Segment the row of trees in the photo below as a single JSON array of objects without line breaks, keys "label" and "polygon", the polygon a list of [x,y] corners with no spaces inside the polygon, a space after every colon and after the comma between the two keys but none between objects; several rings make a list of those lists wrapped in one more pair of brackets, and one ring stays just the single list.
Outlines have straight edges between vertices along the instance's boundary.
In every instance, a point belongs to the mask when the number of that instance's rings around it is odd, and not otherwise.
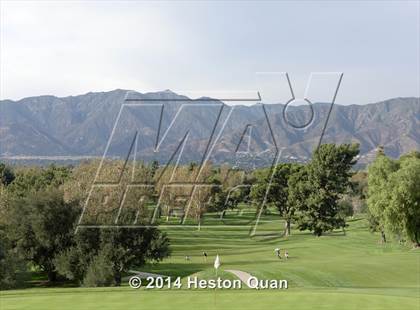
[{"label": "row of trees", "polygon": [[[323,144],[313,153],[311,161],[307,164],[289,163],[283,163],[271,168],[265,168],[247,172],[239,169],[233,169],[226,166],[214,167],[209,164],[200,167],[193,164],[176,168],[176,171],[167,168],[163,171],[157,170],[155,176],[155,193],[160,199],[161,208],[158,212],[168,218],[172,209],[177,207],[180,196],[188,197],[187,201],[182,201],[180,205],[189,203],[188,215],[195,218],[199,228],[203,215],[207,212],[219,212],[222,218],[228,209],[236,209],[240,203],[252,204],[256,208],[256,212],[265,211],[274,206],[285,220],[285,234],[290,235],[291,223],[295,222],[300,230],[309,230],[318,236],[333,229],[345,227],[345,217],[352,214],[352,206],[344,203],[343,198],[353,192],[351,179],[353,166],[356,162],[355,158],[359,152],[358,145],[354,144],[335,145],[331,144]],[[163,190],[165,186],[171,182],[187,184],[192,183],[203,183],[211,185],[198,187],[193,192],[194,186],[185,185]]]},{"label": "row of trees", "polygon": [[[144,219],[149,217],[147,203],[160,205],[158,215],[168,218],[178,202],[185,208],[185,202],[176,200],[181,196],[190,197],[189,216],[196,219],[199,224],[205,212],[219,212],[222,217],[227,209],[234,209],[239,203],[253,201],[258,210],[265,198],[265,206],[274,205],[286,220],[286,233],[290,234],[291,221],[295,219],[300,229],[308,229],[319,235],[326,231],[344,226],[344,219],[340,212],[339,201],[349,184],[350,169],[358,152],[358,147],[354,145],[323,145],[314,152],[312,161],[308,165],[292,164],[280,164],[272,170],[264,169],[248,172],[226,166],[214,167],[209,164],[199,166],[194,164],[178,167],[161,167],[155,162],[148,165],[139,162],[137,167],[128,167],[123,163],[116,161],[105,162],[97,174],[98,162],[87,162],[74,167],[62,167],[34,168],[18,167],[12,170],[4,164],[0,165],[0,209],[1,217],[0,274],[2,287],[11,287],[24,273],[26,266],[32,266],[45,272],[51,282],[64,277],[84,285],[120,285],[122,273],[134,266],[139,267],[149,260],[160,260],[170,254],[168,237],[154,227],[99,229],[82,228],[75,234],[76,225],[90,189],[98,175],[103,181],[112,181],[117,175],[118,185],[107,187],[96,197],[91,198],[94,208],[89,209],[85,217],[88,224],[100,215],[102,220],[112,222],[117,212],[121,218],[132,220],[142,209]],[[119,202],[126,187],[134,181],[154,185],[132,195],[126,194],[124,212],[119,211]],[[169,183],[183,183],[188,185],[165,189]],[[195,183],[210,184],[192,192]]]},{"label": "row of trees", "polygon": [[9,288],[19,285],[25,278],[26,268],[35,268],[46,273],[50,282],[67,279],[86,286],[120,285],[122,274],[134,266],[142,266],[148,261],[159,261],[170,254],[168,237],[155,227],[130,229],[126,228],[106,229],[81,229],[76,233],[76,225],[80,216],[83,203],[76,194],[72,198],[66,190],[74,187],[69,184],[74,181],[71,168],[51,166],[46,169],[40,168],[20,168],[13,171],[2,164],[0,173],[3,177],[0,186],[0,284],[1,288]]},{"label": "row of trees", "polygon": [[[351,168],[355,163],[355,157],[359,153],[358,146],[346,144],[337,146],[332,144],[324,144],[313,153],[312,160],[307,165],[291,163],[281,164],[275,167],[274,173],[267,170],[257,174],[257,185],[252,188],[251,195],[253,200],[266,199],[266,203],[274,205],[285,220],[285,235],[290,236],[291,222],[295,221],[299,229],[312,231],[317,236],[337,228],[345,228],[345,216],[351,214],[351,210],[346,211],[342,203],[343,196],[351,191],[351,185],[350,178],[352,174]],[[269,184],[268,191],[265,190]]]},{"label": "row of trees", "polygon": [[[222,218],[227,210],[237,208],[240,203],[246,203],[254,206],[257,213],[275,208],[285,221],[285,235],[290,235],[292,223],[299,229],[311,231],[317,236],[346,226],[346,217],[352,215],[354,210],[367,213],[371,229],[380,232],[384,242],[386,235],[396,236],[400,240],[409,240],[418,246],[420,237],[420,153],[407,154],[398,160],[389,159],[381,151],[366,171],[354,172],[352,168],[359,150],[357,145],[345,145],[324,144],[314,151],[310,162],[306,164],[282,163],[274,167],[246,171],[225,166],[213,166],[209,163],[203,166],[193,164],[176,167],[170,166],[160,167],[157,162],[129,164],[117,161],[105,161],[97,174],[99,162],[91,161],[82,163],[75,167],[62,167],[52,166],[45,168],[9,167],[0,163],[0,284],[2,288],[11,287],[23,279],[26,267],[35,267],[45,272],[51,282],[65,278],[84,285],[119,285],[123,274],[130,268],[142,266],[148,261],[159,261],[170,254],[168,237],[155,227],[138,226],[144,221],[156,216],[160,222],[167,221],[181,208],[184,212],[180,217],[195,219],[199,226],[205,212],[218,212]],[[116,185],[101,187],[90,196],[84,215],[83,224],[100,224],[115,223],[116,215],[120,220],[119,224],[132,224],[133,228],[80,228],[74,233],[83,208],[95,180]],[[131,184],[143,184],[132,191],[127,191]],[[205,184],[197,189],[193,184]],[[119,207],[124,199],[124,209]]]},{"label": "row of trees", "polygon": [[[290,224],[293,220],[299,229],[313,231],[315,235],[320,235],[324,232],[336,228],[345,227],[345,218],[355,212],[366,213],[371,231],[380,233],[382,243],[387,242],[387,236],[395,237],[399,242],[409,241],[416,247],[420,247],[420,153],[416,151],[403,155],[397,160],[387,157],[384,153],[383,148],[379,147],[376,159],[369,165],[367,171],[352,172],[351,168],[358,151],[356,146],[344,145],[339,146],[325,145],[314,152],[311,162],[306,165],[296,164],[281,164],[277,166],[271,181],[271,186],[267,196],[267,202],[277,207],[280,213],[285,219],[285,236],[290,234]],[[264,190],[265,184],[269,182],[269,172],[263,170],[256,173],[257,185],[251,189],[251,197],[258,198],[266,194]]]},{"label": "row of trees", "polygon": [[[193,219],[199,226],[205,212],[220,212],[221,217],[227,209],[233,209],[240,203],[248,199],[252,174],[239,169],[234,169],[226,165],[216,167],[208,163],[201,166],[194,163],[181,166],[158,166],[155,162],[148,165],[141,163],[126,163],[115,161],[103,161],[99,174],[97,174],[98,162],[85,162],[74,168],[68,182],[63,185],[66,200],[71,201],[75,200],[87,202],[82,221],[83,225],[131,225],[152,224],[158,222],[167,221],[175,214],[182,214],[180,221],[187,218]],[[95,186],[99,181],[106,186]],[[91,188],[93,188],[92,192],[88,195]]]}]

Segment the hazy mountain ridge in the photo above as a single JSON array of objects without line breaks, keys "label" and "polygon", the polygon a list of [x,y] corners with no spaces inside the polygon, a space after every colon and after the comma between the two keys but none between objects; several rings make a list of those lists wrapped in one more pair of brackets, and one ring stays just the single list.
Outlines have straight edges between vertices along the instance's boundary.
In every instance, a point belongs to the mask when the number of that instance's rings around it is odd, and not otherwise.
[{"label": "hazy mountain ridge", "polygon": [[[179,144],[180,138],[178,134],[168,134],[158,154],[154,152],[156,141],[162,137],[179,111],[177,122],[170,132],[181,133],[189,129],[188,142],[185,146],[184,155],[185,160],[199,160],[193,155],[196,150],[205,150],[208,143],[209,132],[213,132],[212,141],[220,134],[219,143],[214,150],[215,155],[212,160],[217,162],[234,161],[232,157],[240,142],[246,144],[250,151],[263,154],[269,161],[275,142],[282,153],[282,158],[289,160],[306,160],[318,143],[330,108],[329,104],[313,104],[314,118],[306,129],[295,129],[285,121],[283,112],[284,106],[280,104],[264,105],[265,113],[261,105],[229,107],[217,101],[180,101],[189,99],[169,91],[153,93],[129,93],[136,99],[152,99],[154,104],[164,105],[162,117],[154,110],[137,110],[135,104],[124,118],[124,130],[131,132],[127,136],[123,133],[114,137],[110,155],[122,156],[130,142],[130,134],[137,128],[142,135],[142,148],[138,150],[138,156],[147,160],[160,156],[164,158],[173,152]],[[127,90],[115,90],[109,92],[89,93],[84,95],[65,97],[44,96],[25,98],[18,101],[4,100],[0,102],[0,158],[52,156],[102,156],[113,128],[122,104],[127,97]],[[378,145],[383,145],[387,154],[397,157],[409,150],[420,150],[420,106],[418,98],[396,98],[381,102],[364,105],[334,106],[332,110],[322,142],[344,143],[349,142],[359,142],[361,146],[361,161],[367,161]],[[290,107],[287,113],[288,122],[303,124],[310,120],[311,113],[307,106]],[[189,104],[183,111],[179,110],[183,103]],[[201,103],[204,107],[199,109],[192,106]],[[245,152],[241,152],[240,157],[250,157]],[[265,159],[261,161],[256,160],[254,155],[253,160],[263,164]],[[219,121],[214,129],[215,120]],[[230,111],[230,118],[226,119]]]}]

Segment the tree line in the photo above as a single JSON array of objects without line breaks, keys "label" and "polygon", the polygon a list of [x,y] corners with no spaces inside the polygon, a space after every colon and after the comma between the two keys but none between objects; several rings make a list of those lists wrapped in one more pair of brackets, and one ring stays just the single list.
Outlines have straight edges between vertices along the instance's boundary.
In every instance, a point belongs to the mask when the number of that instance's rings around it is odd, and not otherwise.
[{"label": "tree line", "polygon": [[[367,214],[371,231],[379,232],[384,243],[389,235],[395,237],[401,242],[410,242],[419,247],[420,229],[420,157],[418,152],[409,153],[396,160],[387,157],[380,151],[374,162],[364,171],[355,171],[353,167],[360,149],[357,144],[323,144],[313,152],[311,160],[307,164],[293,163],[281,163],[272,167],[248,171],[223,165],[215,166],[210,163],[201,166],[194,163],[181,166],[160,166],[157,162],[145,163],[126,163],[114,160],[103,162],[98,174],[98,161],[85,161],[74,167],[65,167],[53,165],[46,167],[23,167],[0,165],[0,288],[14,287],[23,283],[28,270],[34,268],[45,273],[50,282],[69,280],[77,285],[96,286],[120,285],[122,276],[131,268],[140,267],[150,261],[159,261],[170,255],[170,244],[168,236],[153,225],[142,226],[142,221],[156,216],[163,223],[188,205],[190,209],[179,216],[195,219],[199,228],[205,213],[216,213],[222,219],[227,211],[246,203],[254,208],[257,213],[275,209],[286,225],[282,229],[286,237],[290,235],[292,226],[297,229],[311,231],[316,237],[336,229],[345,229],[347,217],[356,212]],[[118,180],[118,185],[104,188],[89,198],[92,207],[86,208],[83,220],[85,224],[110,223],[118,216],[123,226],[110,228],[85,228],[75,231],[95,178],[105,181]],[[145,185],[131,192],[124,190],[134,181]],[[190,183],[209,184],[196,189]],[[124,208],[120,209],[121,198],[124,193]],[[182,186],[167,186],[173,183],[186,183]]]},{"label": "tree line", "polygon": [[150,261],[159,261],[170,254],[169,240],[166,234],[154,227],[131,229],[127,228],[105,229],[83,229],[75,233],[76,225],[81,213],[83,202],[71,193],[73,177],[78,168],[50,166],[46,168],[18,167],[13,171],[10,167],[0,164],[1,185],[0,190],[0,287],[4,289],[23,285],[29,274],[28,270],[36,269],[46,274],[49,282],[54,283],[58,281],[71,280],[75,285],[98,286],[120,285],[123,274],[134,266],[141,266]]}]

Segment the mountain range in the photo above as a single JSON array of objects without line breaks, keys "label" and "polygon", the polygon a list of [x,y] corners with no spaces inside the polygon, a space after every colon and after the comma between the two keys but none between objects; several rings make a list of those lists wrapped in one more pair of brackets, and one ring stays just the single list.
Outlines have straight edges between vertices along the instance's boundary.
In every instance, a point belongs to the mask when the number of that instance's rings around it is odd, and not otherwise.
[{"label": "mountain range", "polygon": [[261,166],[266,165],[274,160],[287,161],[306,161],[319,143],[359,143],[361,152],[358,162],[367,163],[372,159],[378,146],[383,146],[386,154],[395,157],[412,150],[420,150],[420,107],[419,98],[395,98],[380,102],[362,105],[344,105],[320,103],[293,106],[281,104],[228,105],[216,99],[208,98],[193,99],[168,91],[141,94],[137,92],[118,89],[110,92],[95,92],[70,97],[41,96],[26,98],[17,101],[7,100],[0,101],[0,159],[8,161],[24,160],[28,161],[45,160],[77,160],[105,155],[114,158],[124,158],[129,155],[145,161],[156,159],[163,162],[180,157],[181,161],[200,161],[205,154],[214,163],[246,163]]}]

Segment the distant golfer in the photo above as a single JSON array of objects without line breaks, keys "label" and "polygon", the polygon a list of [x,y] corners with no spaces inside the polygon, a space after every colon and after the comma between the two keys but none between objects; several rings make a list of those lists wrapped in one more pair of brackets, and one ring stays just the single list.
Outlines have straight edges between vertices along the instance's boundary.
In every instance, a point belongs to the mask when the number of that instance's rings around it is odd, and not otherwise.
[{"label": "distant golfer", "polygon": [[287,250],[286,249],[284,254],[286,261],[288,259],[289,255]]},{"label": "distant golfer", "polygon": [[208,257],[207,253],[203,251],[203,256],[206,263],[207,261],[207,257]]},{"label": "distant golfer", "polygon": [[274,250],[278,258],[281,259],[281,252],[279,248],[277,248]]},{"label": "distant golfer", "polygon": [[186,255],[185,258],[186,261],[190,261],[190,256]]}]

